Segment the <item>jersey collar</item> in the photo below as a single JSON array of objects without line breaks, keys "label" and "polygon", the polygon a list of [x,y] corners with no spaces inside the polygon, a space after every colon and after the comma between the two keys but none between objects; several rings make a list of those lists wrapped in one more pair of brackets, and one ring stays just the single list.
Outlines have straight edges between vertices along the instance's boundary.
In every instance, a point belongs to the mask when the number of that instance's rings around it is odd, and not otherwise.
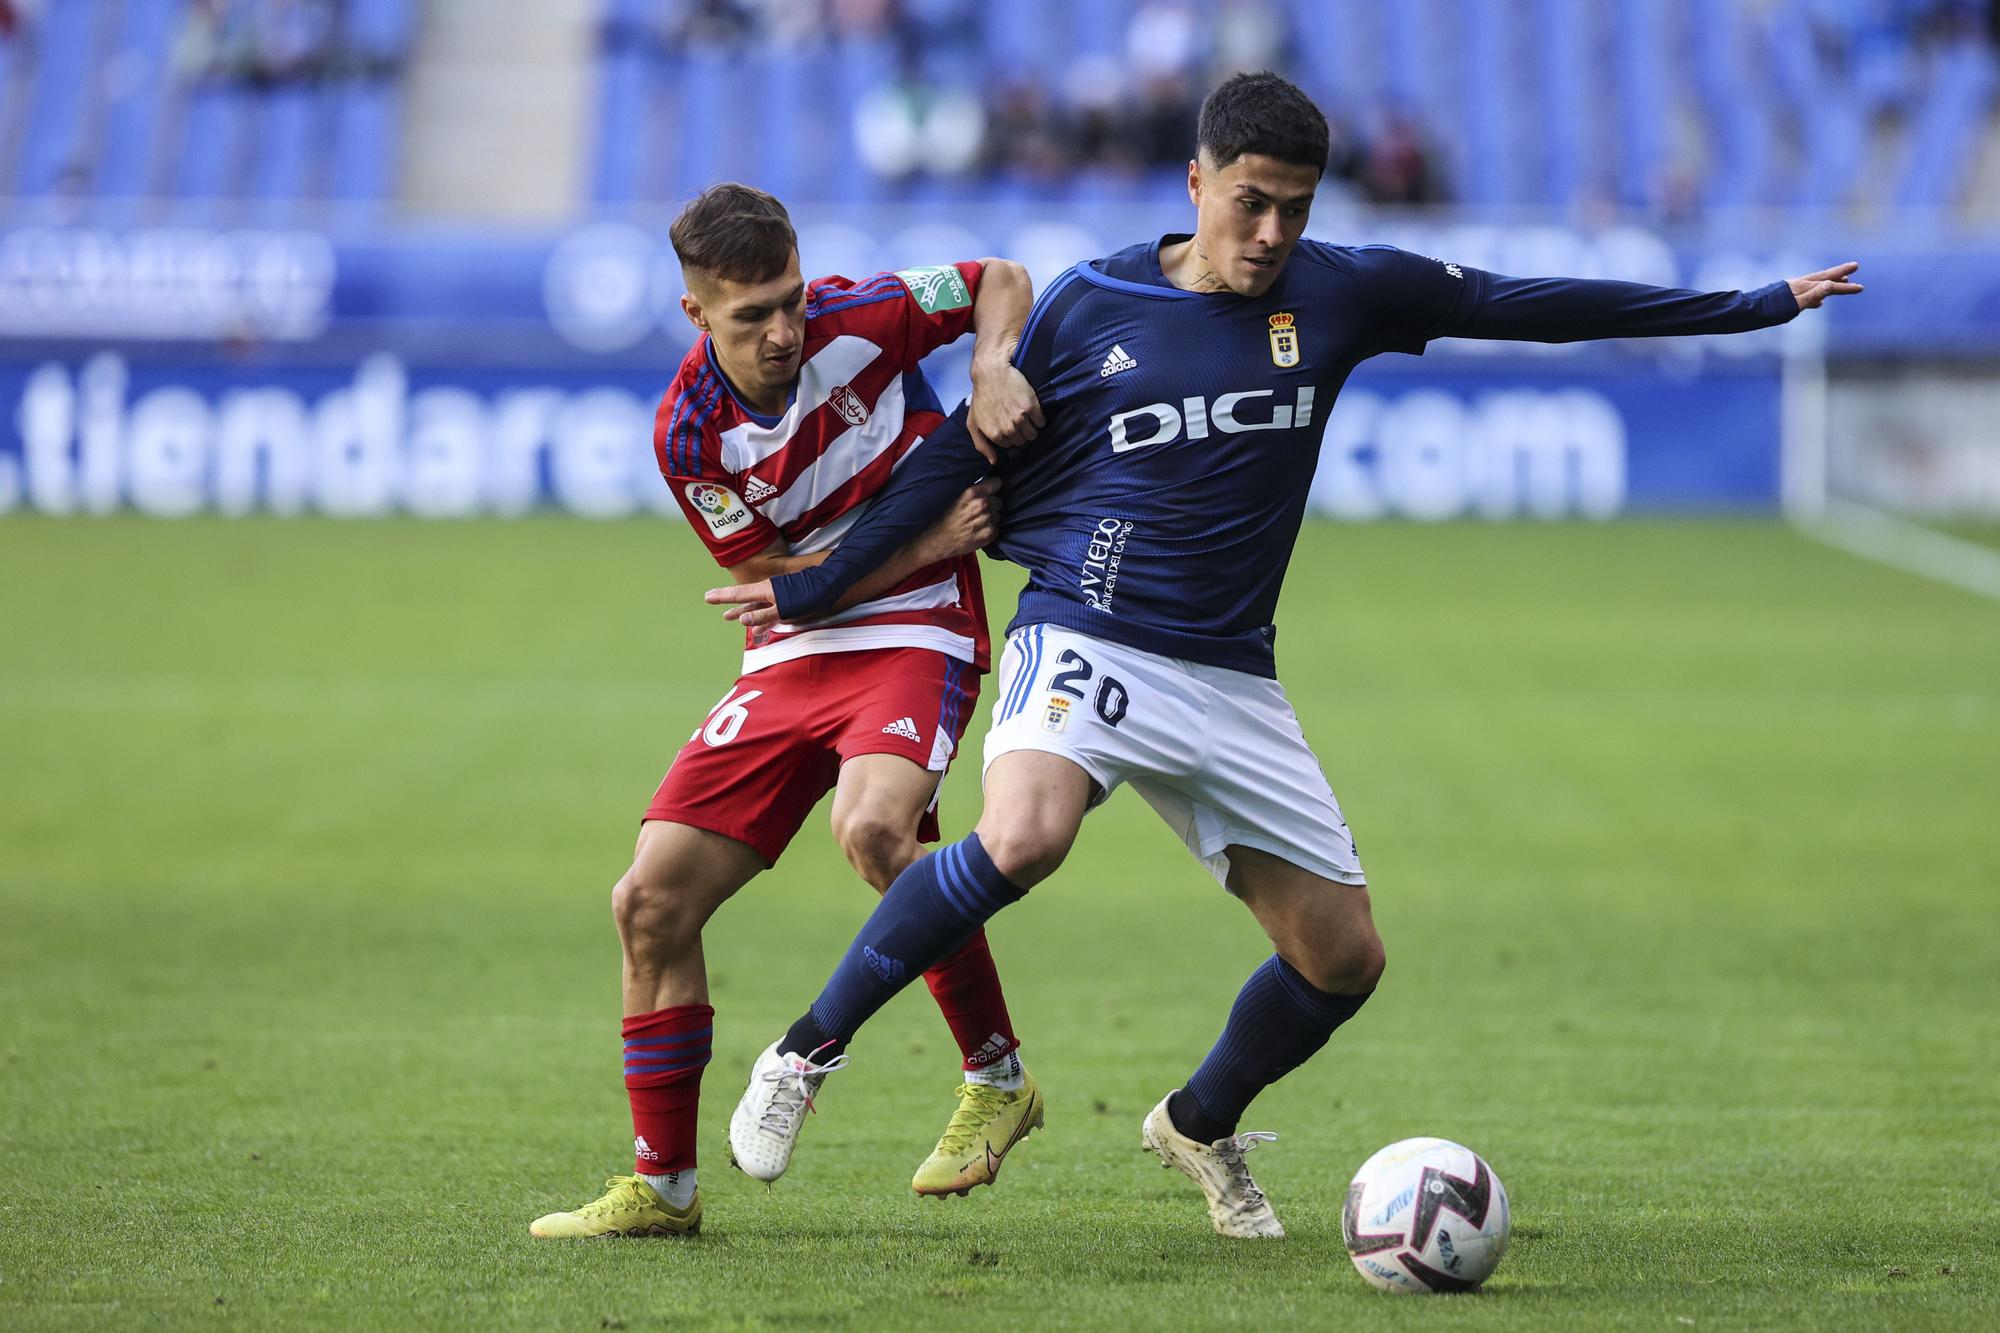
[{"label": "jersey collar", "polygon": [[[1169,233],[1153,241],[1144,253],[1144,281],[1110,276],[1091,263],[1079,265],[1080,274],[1093,284],[1109,289],[1150,297],[1168,299],[1245,301],[1249,299],[1226,290],[1219,292],[1195,292],[1178,287],[1166,278],[1160,258],[1160,252],[1163,246],[1193,239],[1192,233]],[[1258,300],[1268,299],[1277,292],[1275,283],[1272,290]],[[1281,273],[1279,283],[1285,281]]]}]

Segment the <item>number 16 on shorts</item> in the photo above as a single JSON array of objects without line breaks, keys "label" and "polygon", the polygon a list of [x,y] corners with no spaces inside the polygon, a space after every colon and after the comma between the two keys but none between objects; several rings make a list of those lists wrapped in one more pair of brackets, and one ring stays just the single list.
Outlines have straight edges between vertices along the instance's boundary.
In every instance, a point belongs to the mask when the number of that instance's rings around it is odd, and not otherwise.
[{"label": "number 16 on shorts", "polygon": [[711,711],[703,726],[697,729],[690,741],[699,738],[712,747],[724,746],[736,738],[748,720],[748,704],[762,696],[762,690],[740,691],[733,688]]}]

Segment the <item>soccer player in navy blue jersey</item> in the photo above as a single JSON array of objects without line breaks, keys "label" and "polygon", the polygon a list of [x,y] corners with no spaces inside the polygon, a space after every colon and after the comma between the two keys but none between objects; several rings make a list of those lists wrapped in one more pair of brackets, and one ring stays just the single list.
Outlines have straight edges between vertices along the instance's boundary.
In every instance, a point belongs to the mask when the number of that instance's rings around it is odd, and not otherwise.
[{"label": "soccer player in navy blue jersey", "polygon": [[[1325,118],[1295,86],[1267,72],[1232,77],[1204,102],[1188,184],[1198,227],[1074,267],[1044,291],[1013,354],[1047,415],[1039,437],[1000,458],[1003,510],[995,552],[1030,571],[1009,633],[984,758],[985,805],[974,834],[912,864],[891,886],[818,997],[777,1047],[806,1058],[788,1095],[807,1094],[863,1023],[896,991],[1061,865],[1091,808],[1129,782],[1262,925],[1276,951],[1245,983],[1209,1056],[1145,1118],[1143,1145],[1200,1183],[1219,1233],[1250,1238],[1284,1234],[1242,1159],[1262,1135],[1237,1133],[1238,1119],[1257,1093],[1316,1053],[1374,991],[1385,959],[1351,832],[1276,676],[1274,614],[1334,398],[1357,363],[1382,352],[1417,353],[1444,336],[1547,341],[1738,332],[1781,324],[1832,296],[1860,292],[1851,263],[1749,292],[1703,293],[1604,281],[1510,278],[1381,246],[1345,247],[1302,239],[1329,145]],[[822,566],[708,595],[754,626],[813,616],[944,509],[987,465],[962,416],[932,435]],[[756,1080],[731,1124],[755,1126],[776,1085]]]}]

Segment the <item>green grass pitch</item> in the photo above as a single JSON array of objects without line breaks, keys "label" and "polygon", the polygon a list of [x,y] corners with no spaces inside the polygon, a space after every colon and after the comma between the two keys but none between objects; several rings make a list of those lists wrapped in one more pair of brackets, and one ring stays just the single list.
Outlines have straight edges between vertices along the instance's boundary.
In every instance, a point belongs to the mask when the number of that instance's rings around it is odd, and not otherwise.
[{"label": "green grass pitch", "polygon": [[[532,1243],[525,1224],[629,1168],[608,893],[660,769],[735,674],[734,634],[695,600],[716,572],[673,524],[44,521],[0,521],[0,1327],[914,1327],[1971,1328],[2000,1316],[2000,608],[1749,523],[1308,528],[1281,612],[1280,658],[1296,705],[1357,830],[1391,959],[1380,995],[1317,1059],[1258,1101],[1244,1125],[1282,1134],[1252,1160],[1292,1234],[1280,1244],[1224,1243],[1190,1186],[1140,1153],[1140,1117],[1200,1059],[1242,978],[1268,951],[1253,925],[1129,794],[1093,817],[1069,866],[996,923],[992,941],[1050,1111],[994,1188],[940,1203],[912,1198],[906,1183],[949,1113],[956,1055],[921,987],[887,1009],[825,1092],[791,1175],[769,1192],[724,1166],[723,1127],[750,1058],[812,994],[871,902],[815,819],[790,855],[720,915],[707,942],[719,1020],[702,1121],[707,1228],[696,1241]],[[1483,1294],[1400,1301],[1365,1288],[1341,1250],[1337,1213],[1348,1174],[1379,1145],[1422,1132],[1464,1140],[1491,1160],[1515,1200],[1513,1250]],[[948,836],[976,813],[975,762],[946,791]]]}]

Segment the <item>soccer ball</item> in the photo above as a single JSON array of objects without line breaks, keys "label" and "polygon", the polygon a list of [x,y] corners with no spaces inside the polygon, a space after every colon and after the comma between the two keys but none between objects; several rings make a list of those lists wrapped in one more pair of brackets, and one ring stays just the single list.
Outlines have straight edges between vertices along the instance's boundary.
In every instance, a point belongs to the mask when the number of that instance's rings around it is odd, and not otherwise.
[{"label": "soccer ball", "polygon": [[1421,1137],[1399,1141],[1380,1150],[1364,1163],[1349,1186],[1342,1217],[1342,1235],[1354,1266],[1370,1284],[1390,1292],[1461,1292],[1475,1289],[1496,1270],[1509,1240],[1510,1214],[1506,1191],[1486,1163],[1472,1150],[1444,1139]]}]

